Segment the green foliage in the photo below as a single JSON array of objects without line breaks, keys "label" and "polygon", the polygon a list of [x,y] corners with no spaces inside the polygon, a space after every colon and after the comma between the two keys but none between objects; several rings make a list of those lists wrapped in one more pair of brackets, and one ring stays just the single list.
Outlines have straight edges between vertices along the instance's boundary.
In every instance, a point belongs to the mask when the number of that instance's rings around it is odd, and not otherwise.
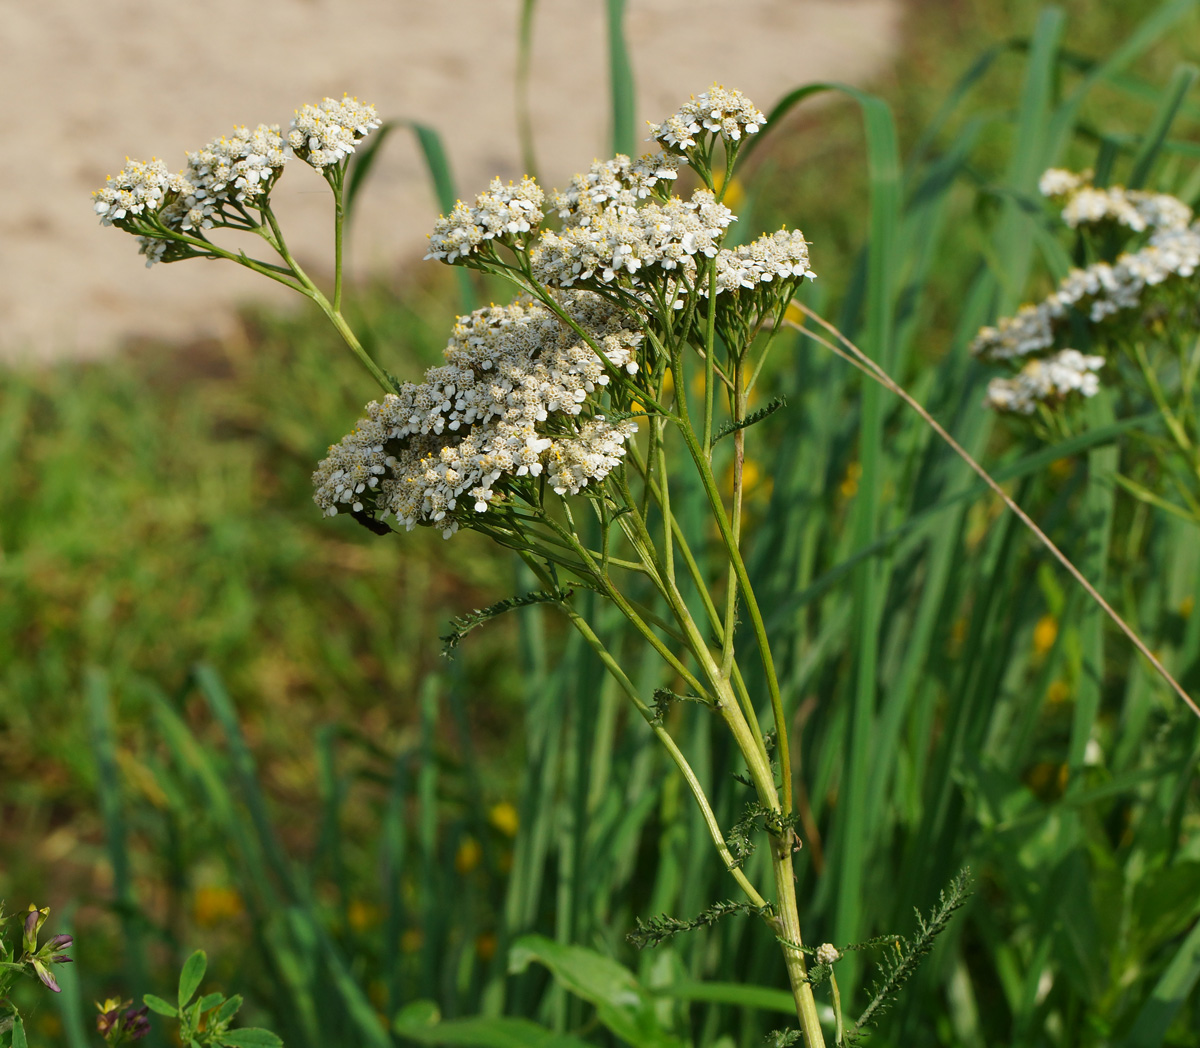
[{"label": "green foliage", "polygon": [[230,1025],[241,1007],[243,997],[236,995],[227,999],[221,992],[212,992],[193,1000],[204,979],[207,968],[207,958],[204,951],[198,950],[189,956],[180,973],[177,1003],[173,1004],[152,994],[145,995],[145,1005],[158,1016],[178,1020],[178,1042],[194,1048],[282,1048],[283,1041],[270,1030],[252,1027],[230,1029]]},{"label": "green foliage", "polygon": [[969,872],[964,868],[939,895],[937,904],[927,919],[917,910],[916,914],[918,929],[914,936],[889,938],[890,951],[885,953],[880,965],[880,977],[872,988],[873,996],[854,1024],[856,1031],[873,1021],[873,1017],[898,995],[901,988],[913,975],[924,957],[932,950],[937,937],[947,930],[954,912],[963,906],[971,894]]}]

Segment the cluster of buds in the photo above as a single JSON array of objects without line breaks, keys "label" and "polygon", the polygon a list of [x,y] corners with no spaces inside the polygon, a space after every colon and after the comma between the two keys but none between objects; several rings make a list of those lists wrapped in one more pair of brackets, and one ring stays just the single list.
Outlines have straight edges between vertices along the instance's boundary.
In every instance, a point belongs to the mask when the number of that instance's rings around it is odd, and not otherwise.
[{"label": "cluster of buds", "polygon": [[[22,923],[21,948],[19,954],[0,938],[0,975],[5,971],[20,971],[28,967],[47,988],[57,993],[62,992],[51,969],[51,965],[71,963],[72,959],[63,952],[73,944],[72,936],[64,934],[55,935],[39,945],[39,934],[50,912],[49,907],[39,908],[31,903]],[[0,905],[0,926],[7,919]],[[0,997],[4,981],[0,978]]]},{"label": "cluster of buds", "polygon": [[96,1007],[99,1013],[96,1019],[97,1030],[108,1045],[116,1046],[133,1042],[146,1036],[150,1028],[148,1017],[148,1007],[134,1008],[130,1000],[122,1001],[116,998],[109,998],[102,1002],[96,1002]]}]

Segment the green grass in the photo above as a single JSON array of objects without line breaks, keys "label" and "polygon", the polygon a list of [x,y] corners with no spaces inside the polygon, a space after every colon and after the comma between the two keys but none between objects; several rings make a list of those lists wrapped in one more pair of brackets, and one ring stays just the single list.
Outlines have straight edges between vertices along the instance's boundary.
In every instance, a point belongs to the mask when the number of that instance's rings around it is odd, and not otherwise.
[{"label": "green grass", "polygon": [[[436,655],[449,616],[532,586],[470,535],[378,539],[346,520],[322,521],[309,501],[306,478],[325,446],[353,422],[369,384],[310,319],[255,317],[231,344],[135,352],[111,363],[5,376],[0,401],[0,740],[6,833],[0,895],[61,903],[76,896],[82,997],[163,989],[132,982],[205,944],[224,985],[250,994],[255,1023],[276,1025],[289,1045],[392,1044],[388,1021],[405,1003],[434,998],[445,1016],[518,1015],[607,1044],[589,1006],[534,968],[506,978],[506,947],[530,931],[617,957],[662,994],[661,1017],[705,1043],[757,1044],[783,1017],[736,1006],[737,994],[695,992],[695,982],[780,985],[777,955],[763,927],[738,917],[638,956],[622,940],[638,915],[691,916],[731,893],[685,789],[581,642],[564,638],[551,610],[525,609],[472,634],[453,663]],[[749,449],[767,479],[750,505],[752,566],[798,738],[794,762],[803,788],[802,927],[810,944],[912,930],[912,906],[926,907],[963,864],[973,868],[978,893],[883,1023],[872,1045],[1189,1045],[1195,1026],[1200,729],[1084,598],[913,415],[809,341],[779,346],[769,382],[789,406],[750,432]],[[1143,164],[1153,185],[1186,186],[1196,164],[1169,144],[1195,135],[1198,102],[1187,95],[1162,148],[1154,152],[1154,121],[1198,20],[1193,6],[1139,38],[1134,16],[1084,3],[1002,19],[981,1],[917,12],[897,83],[809,115],[804,103],[766,139],[748,181],[755,229],[785,219],[806,229],[819,274],[811,299],[910,387],[1112,597],[1194,695],[1200,688],[1200,614],[1191,614],[1200,562],[1192,526],[1133,505],[1105,479],[1129,443],[1097,407],[1098,437],[1051,450],[993,423],[978,406],[987,375],[965,355],[973,331],[1045,284],[1058,259],[1039,209],[1025,206],[1048,163],[1093,164],[1113,150],[1119,181]],[[403,374],[436,358],[458,290],[445,270],[389,293],[366,292],[362,320],[388,369]],[[670,725],[731,826],[747,798],[734,756],[702,711],[680,703]],[[974,51],[946,52],[945,14],[976,44],[1021,38],[956,94]],[[600,611],[600,629],[646,692],[659,682],[655,664]],[[196,905],[212,887],[234,890],[244,909],[213,924]],[[866,969],[857,956],[837,968],[844,997],[865,1004]],[[515,840],[490,820],[489,805],[505,798],[521,813]],[[702,548],[698,511],[698,492],[681,492],[678,511]],[[1082,68],[1073,54],[1121,55],[1129,61]],[[687,1012],[668,988],[693,987]]]}]

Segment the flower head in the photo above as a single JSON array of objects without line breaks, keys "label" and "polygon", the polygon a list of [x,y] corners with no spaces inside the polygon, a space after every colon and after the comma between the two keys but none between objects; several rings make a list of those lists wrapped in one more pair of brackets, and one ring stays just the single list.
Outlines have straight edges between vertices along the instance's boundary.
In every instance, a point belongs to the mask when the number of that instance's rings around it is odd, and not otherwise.
[{"label": "flower head", "polygon": [[156,158],[145,163],[127,158],[125,167],[115,176],[109,176],[105,187],[93,192],[94,209],[102,225],[125,225],[132,217],[159,211],[169,200],[193,188],[182,173],[169,173],[164,162]]},{"label": "flower head", "polygon": [[354,151],[358,144],[369,132],[381,125],[374,105],[360,103],[357,99],[344,94],[342,101],[326,97],[318,105],[306,104],[296,111],[290,125],[287,140],[295,155],[319,170],[342,161]]},{"label": "flower head", "polygon": [[659,124],[650,124],[651,138],[660,142],[669,149],[682,152],[697,146],[697,136],[705,132],[721,136],[728,143],[738,143],[743,136],[757,133],[766,122],[766,118],[744,94],[715,84],[710,90],[684,104],[678,111]]},{"label": "flower head", "polygon": [[487,190],[479,194],[473,207],[459,201],[450,214],[441,216],[429,238],[429,249],[425,257],[453,263],[474,253],[483,244],[494,239],[509,243],[515,239],[522,240],[543,220],[544,192],[534,179],[526,176],[517,185],[511,182],[506,185],[498,178],[494,179]]},{"label": "flower head", "polygon": [[1105,364],[1102,356],[1085,355],[1074,349],[1065,349],[1050,357],[1030,360],[1013,379],[995,378],[989,384],[984,404],[1001,412],[1028,415],[1032,414],[1039,403],[1058,403],[1075,392],[1084,397],[1094,396],[1099,390],[1099,378],[1096,372]]},{"label": "flower head", "polygon": [[185,175],[192,189],[179,201],[177,218],[180,229],[211,228],[216,210],[228,202],[253,203],[268,192],[287,160],[279,125],[260,124],[252,131],[246,127],[236,127],[231,134],[210,142],[200,150],[188,153],[188,165]]},{"label": "flower head", "polygon": [[428,370],[423,384],[406,383],[399,392],[371,404],[353,432],[332,448],[313,476],[316,503],[330,516],[342,509],[394,517],[410,529],[419,524],[440,526],[446,536],[505,497],[508,486],[546,473],[554,491],[574,494],[616,466],[636,425],[628,421],[610,422],[589,405],[589,399],[610,382],[609,368],[635,373],[641,334],[626,327],[623,314],[590,292],[565,292],[558,300],[560,306],[599,349],[604,359],[543,304],[526,301],[481,309],[460,318],[445,352],[445,364]]}]

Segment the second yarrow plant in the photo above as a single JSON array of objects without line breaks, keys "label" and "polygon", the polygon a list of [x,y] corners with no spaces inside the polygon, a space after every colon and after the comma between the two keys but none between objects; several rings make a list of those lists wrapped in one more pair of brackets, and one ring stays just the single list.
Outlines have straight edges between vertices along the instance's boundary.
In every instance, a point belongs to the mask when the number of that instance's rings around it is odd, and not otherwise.
[{"label": "second yarrow plant", "polygon": [[[542,585],[540,592],[499,605],[556,604],[599,657],[678,767],[699,806],[717,854],[745,898],[734,907],[766,920],[780,945],[804,1039],[810,1047],[825,1044],[812,987],[830,974],[840,949],[804,946],[792,864],[797,849],[790,745],[769,639],[743,556],[744,463],[748,427],[767,413],[747,405],[799,285],[812,278],[807,241],[798,230],[781,229],[732,249],[722,245],[736,217],[724,201],[743,145],[766,121],[741,93],[714,86],[649,131],[661,151],[637,158],[619,155],[573,177],[566,190],[547,194],[533,178],[492,185],[436,222],[426,257],[503,278],[516,288],[515,299],[458,317],[441,365],[427,370],[423,383],[399,382],[367,354],[342,314],[342,238],[348,163],[358,143],[380,124],[374,108],[348,98],[302,107],[285,134],[278,125],[239,130],[189,155],[186,170],[172,175],[161,162],[131,163],[94,196],[101,220],[137,236],[149,265],[195,257],[226,258],[300,291],[321,308],[384,390],[348,435],[332,446],[314,474],[315,501],[329,516],[346,513],[375,532],[430,525],[449,538],[459,529],[478,530],[518,554]],[[668,730],[667,708],[675,701],[699,702],[724,724],[740,750],[756,798],[737,827],[720,826],[703,783]],[[270,205],[271,192],[289,162],[289,153],[322,173],[334,195],[334,288],[328,295],[296,264]],[[643,694],[572,595],[581,587],[611,602],[662,660],[665,686]],[[698,484],[707,503],[723,566],[714,576],[671,509],[681,490]],[[774,885],[754,884],[742,867],[754,831],[769,841]],[[263,260],[214,242],[217,229],[260,237],[274,256]],[[752,695],[743,666],[746,658],[760,663],[766,692]],[[685,168],[698,188],[685,199],[670,192]],[[652,922],[641,929],[643,942],[662,938],[674,925]],[[831,982],[839,1043],[845,1038],[835,982]]]}]

